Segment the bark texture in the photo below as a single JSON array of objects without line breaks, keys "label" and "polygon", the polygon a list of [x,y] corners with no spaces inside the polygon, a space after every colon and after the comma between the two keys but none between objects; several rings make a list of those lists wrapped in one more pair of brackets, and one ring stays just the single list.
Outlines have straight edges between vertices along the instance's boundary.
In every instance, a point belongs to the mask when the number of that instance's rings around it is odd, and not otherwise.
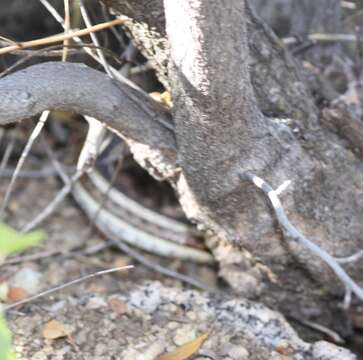
[{"label": "bark texture", "polygon": [[168,65],[168,44],[165,31],[165,18],[164,9],[162,5],[162,0],[140,1],[116,0],[105,0],[103,3],[117,13],[125,15],[131,18],[125,24],[131,35],[133,42],[141,51],[146,58],[148,58],[151,64],[156,71],[159,79],[165,88],[169,89],[169,85],[167,73]]},{"label": "bark texture", "polygon": [[[268,26],[263,23],[256,14],[251,6],[247,2],[246,17],[248,29],[248,42],[250,50],[249,60],[251,64],[250,69],[252,82],[260,110],[265,114],[291,117],[297,120],[306,121],[315,112],[309,110],[313,106],[303,76],[293,60],[285,50],[280,42]],[[115,13],[130,16],[130,21],[125,22],[135,44],[148,59],[156,70],[159,79],[166,88],[170,89],[168,73],[169,73],[170,47],[165,30],[165,20],[163,0],[143,1],[117,0],[101,0],[108,6],[112,8]],[[141,10],[148,9],[148,11]]]},{"label": "bark texture", "polygon": [[[220,235],[214,244],[225,244],[215,248],[215,255],[223,265],[221,272],[241,291],[247,293],[259,292],[264,289],[276,294],[284,287],[286,298],[283,302],[280,295],[270,297],[283,304],[293,291],[295,295],[290,307],[298,297],[302,303],[308,303],[307,288],[313,298],[328,298],[327,292],[321,297],[321,284],[328,280],[326,290],[337,284],[329,270],[296,244],[284,241],[274,227],[274,219],[262,195],[250,186],[241,187],[237,179],[237,167],[253,169],[277,186],[286,179],[293,179],[293,184],[283,200],[296,224],[322,246],[336,255],[356,251],[359,247],[361,226],[358,219],[346,223],[347,214],[362,214],[361,191],[353,184],[360,180],[361,163],[351,152],[347,143],[321,126],[317,109],[305,81],[296,63],[285,50],[277,38],[248,5],[237,13],[247,22],[238,31],[245,36],[240,37],[226,25],[233,23],[227,17],[232,15],[231,8],[242,4],[222,4],[226,9],[226,18],[208,1],[209,13],[200,16],[209,20],[210,28],[191,24],[189,18],[182,17],[183,7],[170,16],[170,32],[163,58],[174,60],[178,56],[179,66],[174,63],[162,72],[172,81],[178,150],[183,168],[183,175],[179,182],[179,191],[187,214],[208,228],[212,228]],[[266,287],[263,280],[269,273],[260,263],[233,252],[229,245],[231,240],[236,244],[241,244],[277,274],[279,281]],[[153,24],[154,14],[141,17],[133,9],[135,2],[114,0],[112,6],[116,11],[133,17],[134,22]],[[322,282],[313,282],[306,273],[305,262],[316,271],[323,273]],[[197,67],[186,76],[183,69],[191,66],[189,57],[193,58]],[[155,13],[161,14],[163,3],[153,2]],[[229,31],[230,38],[218,41],[218,34]],[[176,53],[179,47],[189,54],[185,60]],[[237,266],[246,270],[243,276],[235,270]],[[140,47],[146,47],[142,37],[137,39]],[[229,49],[228,42],[233,42],[236,48]],[[198,44],[200,37],[204,42],[201,49]],[[319,30],[306,26],[305,31]],[[204,72],[207,80],[201,81]],[[217,65],[214,58],[221,59]],[[232,59],[237,56],[239,63]],[[158,33],[163,34],[161,26]]]},{"label": "bark texture", "polygon": [[[238,19],[248,19],[248,10],[241,1],[217,3],[198,1],[185,2],[165,1],[167,31],[171,47],[172,68],[171,73],[178,152],[183,170],[179,184],[182,204],[187,214],[208,229],[213,229],[220,241],[231,242],[246,249],[268,266],[278,277],[277,289],[282,283],[296,294],[304,294],[307,288],[313,293],[314,285],[302,280],[301,266],[309,270],[313,278],[318,272],[321,282],[314,290],[321,290],[322,283],[327,285],[326,290],[339,287],[331,273],[318,259],[314,258],[298,244],[282,239],[274,226],[274,220],[263,195],[247,184],[241,184],[237,173],[248,169],[266,179],[276,187],[287,179],[293,180],[293,185],[284,196],[284,203],[293,221],[321,246],[335,255],[341,254],[349,248],[353,251],[358,250],[362,227],[358,218],[363,214],[361,206],[363,191],[354,185],[363,180],[363,176],[356,169],[362,169],[362,163],[343,147],[339,139],[324,131],[317,120],[316,114],[299,122],[300,128],[289,127],[284,120],[264,117],[259,110],[251,84],[249,68],[249,49],[246,36],[247,24]],[[351,207],[360,216],[346,224],[347,206]],[[297,278],[304,289],[296,289]],[[238,24],[237,28],[231,28],[230,23]],[[226,262],[221,255],[218,260]],[[236,287],[240,287],[242,283],[235,283]]]},{"label": "bark texture", "polygon": [[112,80],[100,72],[92,69],[82,64],[76,64],[56,62],[50,62],[33,66],[1,79],[0,92],[1,105],[0,126],[39,114],[46,109],[69,111],[94,117],[106,123],[110,129],[126,140],[132,148],[142,148],[145,158],[139,155],[139,160],[143,165],[147,156],[148,167],[155,177],[161,178],[171,176],[175,170],[176,164],[176,147],[172,121],[170,115],[166,109],[149,97],[129,86]]}]

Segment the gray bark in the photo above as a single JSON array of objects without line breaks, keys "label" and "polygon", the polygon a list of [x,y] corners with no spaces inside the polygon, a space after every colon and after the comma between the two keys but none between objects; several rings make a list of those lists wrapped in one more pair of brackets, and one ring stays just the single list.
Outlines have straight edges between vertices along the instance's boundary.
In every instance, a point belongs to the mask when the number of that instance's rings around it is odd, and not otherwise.
[{"label": "gray bark", "polygon": [[[142,147],[149,158],[149,169],[157,178],[163,171],[167,177],[175,170],[176,154],[175,138],[172,130],[173,126],[170,115],[161,105],[143,93],[127,85],[112,80],[100,72],[92,69],[82,64],[76,64],[56,62],[51,62],[33,66],[1,79],[0,92],[1,104],[0,125],[22,120],[41,113],[44,109],[69,111],[91,116],[105,122],[110,129],[127,140],[132,148]],[[162,169],[157,168],[162,164]]]},{"label": "gray bark", "polygon": [[[173,5],[166,1],[167,28],[173,65],[170,75],[172,83],[177,143],[183,171],[179,182],[182,205],[189,216],[218,235],[219,243],[233,243],[246,249],[270,267],[280,280],[285,279],[284,290],[290,288],[288,292],[274,298],[278,301],[290,291],[294,292],[294,301],[299,298],[306,303],[305,291],[308,287],[312,298],[324,283],[327,290],[338,286],[329,270],[296,243],[284,240],[274,229],[274,219],[262,195],[249,185],[240,183],[238,173],[242,170],[249,170],[272,182],[276,187],[287,179],[292,180],[293,185],[283,198],[292,221],[320,245],[335,255],[347,250],[356,251],[359,247],[362,226],[359,219],[363,214],[361,205],[363,190],[355,188],[354,183],[363,180],[361,162],[342,146],[339,140],[323,130],[314,115],[305,120],[295,137],[293,127],[286,126],[283,121],[262,117],[251,85],[246,34],[247,24],[237,19],[247,19],[248,12],[240,1],[219,3],[190,2],[190,5],[173,1]],[[319,273],[320,285],[303,281],[301,269],[291,265],[297,262],[313,274]],[[348,204],[358,217],[347,225],[345,218]],[[274,297],[279,286],[275,284],[264,294]],[[261,280],[264,275],[253,266],[253,271],[248,272]],[[219,255],[218,259],[222,264],[229,262]],[[304,289],[296,289],[296,278]],[[229,23],[238,24],[233,30],[229,27]],[[232,273],[230,280],[233,285],[234,280]],[[308,110],[316,111],[313,105]],[[236,289],[241,283],[235,282]],[[290,270],[287,277],[286,266]],[[286,296],[281,303],[288,301]],[[341,247],[342,240],[346,247]]]},{"label": "gray bark", "polygon": [[146,58],[148,58],[151,64],[156,71],[159,79],[165,88],[169,89],[168,77],[167,73],[169,52],[168,54],[168,43],[165,35],[165,18],[164,9],[162,4],[162,0],[142,1],[114,0],[104,0],[103,2],[116,13],[125,15],[131,18],[125,24],[130,33],[134,43],[141,51]]},{"label": "gray bark", "polygon": [[[250,51],[250,68],[252,83],[259,107],[264,114],[292,117],[295,121],[308,123],[311,116],[315,116],[314,111],[309,110],[314,107],[303,76],[293,60],[285,50],[270,28],[264,25],[247,3],[246,17],[249,35],[248,40]],[[102,0],[106,5],[111,7],[115,13],[129,16],[131,20],[125,23],[132,36],[134,43],[149,60],[156,71],[159,79],[166,88],[170,89],[168,72],[169,74],[170,47],[165,30],[165,23],[164,6],[162,0],[146,1],[114,0]]]}]

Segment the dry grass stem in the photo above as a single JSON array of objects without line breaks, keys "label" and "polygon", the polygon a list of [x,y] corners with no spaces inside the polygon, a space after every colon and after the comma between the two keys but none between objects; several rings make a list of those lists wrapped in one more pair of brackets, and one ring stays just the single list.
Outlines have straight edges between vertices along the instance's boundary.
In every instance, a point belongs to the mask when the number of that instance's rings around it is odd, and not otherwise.
[{"label": "dry grass stem", "polygon": [[70,39],[74,37],[79,37],[88,35],[94,32],[100,31],[114,26],[123,24],[125,20],[124,18],[120,18],[111,21],[95,25],[89,28],[79,30],[75,31],[70,31],[69,33],[56,35],[39,39],[19,43],[6,47],[0,49],[0,55],[3,54],[9,53],[16,50],[23,49],[55,43],[61,42],[65,40]]}]

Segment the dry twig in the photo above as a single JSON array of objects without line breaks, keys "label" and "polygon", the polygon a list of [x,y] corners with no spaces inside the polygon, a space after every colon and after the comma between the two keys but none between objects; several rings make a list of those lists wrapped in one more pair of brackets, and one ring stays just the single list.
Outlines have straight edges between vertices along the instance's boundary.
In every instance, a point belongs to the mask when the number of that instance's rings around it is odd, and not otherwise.
[{"label": "dry twig", "polygon": [[[139,262],[145,266],[165,275],[170,277],[175,278],[183,282],[204,290],[211,291],[215,290],[201,282],[191,277],[187,276],[166,268],[148,259],[144,256],[120,240],[119,236],[122,232],[116,236],[114,233],[109,231],[109,226],[106,226],[101,229],[110,240],[108,240],[122,251]],[[59,174],[62,179],[66,184],[70,182],[68,175],[64,171],[60,163],[49,153],[51,149],[48,149],[48,154],[52,156],[53,165]],[[89,217],[94,221],[99,217],[100,211],[100,206],[96,207]],[[79,189],[74,189],[73,192],[75,195]],[[156,244],[158,243],[158,239],[155,237]],[[141,239],[143,239],[143,235],[141,232]],[[125,223],[127,227],[129,225]],[[106,220],[109,222],[110,219]]]},{"label": "dry twig", "polygon": [[34,142],[41,132],[48,118],[50,111],[44,111],[40,117],[30,136],[22,153],[17,163],[14,173],[13,173],[9,184],[6,191],[0,210],[0,219],[2,219],[5,210],[9,200],[15,184],[18,175],[25,162],[26,158],[28,155]]},{"label": "dry twig", "polygon": [[[69,0],[64,0],[64,4],[65,20],[65,31],[66,35],[69,31],[70,29],[70,13]],[[63,48],[62,61],[66,62],[68,51],[69,39],[65,39],[63,43]]]},{"label": "dry twig", "polygon": [[346,287],[346,294],[345,305],[350,302],[350,293],[353,292],[359,299],[363,301],[363,290],[346,272],[339,264],[336,258],[332,256],[308,239],[291,224],[287,217],[275,190],[267,183],[263,179],[248,171],[246,171],[240,174],[241,179],[250,181],[264,192],[268,196],[276,215],[278,221],[281,226],[290,236],[312,252],[313,254],[317,256],[330,267]]},{"label": "dry twig", "polygon": [[36,300],[40,298],[51,294],[58,291],[62,290],[67,287],[75,285],[85,281],[102,275],[109,274],[114,272],[128,270],[133,268],[133,265],[128,265],[126,266],[118,267],[104,270],[92,273],[71,281],[53,288],[47,290],[35,295],[19,301],[13,303],[9,305],[4,306],[4,310],[7,311],[14,308],[29,302]]},{"label": "dry twig", "polygon": [[[356,42],[360,40],[356,35],[352,34],[338,34],[318,33],[314,33],[307,36],[307,40],[308,40],[314,43],[319,42],[329,43],[332,42]],[[291,45],[296,43],[300,40],[296,37],[294,36],[282,39],[283,43],[286,45]]]},{"label": "dry twig", "polygon": [[124,23],[125,19],[120,18],[107,22],[95,25],[89,28],[83,29],[76,31],[71,31],[66,34],[61,34],[39,39],[18,43],[15,45],[8,46],[0,49],[0,55],[3,54],[9,53],[16,50],[29,48],[44,45],[61,42],[68,39],[89,35],[90,33],[100,31],[106,29],[110,27]]}]

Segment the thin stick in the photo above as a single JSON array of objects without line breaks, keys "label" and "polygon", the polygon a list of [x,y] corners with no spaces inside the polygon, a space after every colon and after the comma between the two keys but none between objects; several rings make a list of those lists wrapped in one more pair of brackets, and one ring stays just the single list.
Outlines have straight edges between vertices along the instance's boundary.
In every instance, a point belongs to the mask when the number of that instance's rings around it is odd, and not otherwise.
[{"label": "thin stick", "polygon": [[25,262],[35,261],[38,260],[51,257],[59,254],[62,252],[59,250],[52,250],[48,251],[45,251],[39,252],[35,254],[21,256],[17,256],[13,258],[7,259],[0,264],[0,268],[5,266],[8,265],[20,263]]},{"label": "thin stick", "polygon": [[341,264],[354,262],[358,260],[363,257],[363,250],[361,250],[356,253],[350,256],[344,257],[339,258],[335,257],[336,261]]},{"label": "thin stick", "polygon": [[[10,66],[5,69],[1,74],[0,72],[0,78],[4,77],[5,76],[24,63],[30,59],[37,56],[54,56],[54,54],[51,49],[55,49],[60,47],[60,45],[54,45],[38,50],[17,50],[13,52],[13,55],[19,55],[23,56],[22,58],[18,60]],[[62,53],[59,53],[55,56],[60,56],[61,54]]]},{"label": "thin stick", "polygon": [[[318,33],[314,33],[307,36],[307,40],[314,42],[356,42],[359,40],[357,36],[353,34],[334,34]],[[295,37],[290,37],[286,38],[281,39],[285,45],[290,45],[298,42],[298,39]]]},{"label": "thin stick", "polygon": [[73,186],[79,179],[84,173],[77,171],[71,178],[70,182],[63,187],[57,194],[53,201],[46,206],[41,213],[40,213],[31,221],[22,228],[21,232],[25,233],[33,229],[53,213],[58,206],[71,191]]},{"label": "thin stick", "polygon": [[[45,167],[38,169],[40,170],[21,170],[18,174],[18,178],[25,178],[32,179],[48,177],[52,176],[56,176],[57,174],[53,167],[49,166],[43,166]],[[1,169],[1,165],[0,168],[0,178],[7,178],[12,177],[15,170],[14,168],[7,168]]]},{"label": "thin stick", "polygon": [[[83,174],[83,171],[76,171],[70,179],[67,175],[63,175],[62,179],[65,183],[65,185],[58,193],[51,203],[50,202],[44,210],[40,213],[30,222],[22,228],[21,232],[27,232],[34,228],[38,225],[54,212],[54,211],[64,198],[71,192],[74,185],[80,178]],[[56,170],[58,170],[59,165],[52,155],[51,151],[49,149],[45,140],[43,138],[43,143],[48,154]]]},{"label": "thin stick", "polygon": [[67,287],[75,285],[85,281],[102,275],[109,274],[114,272],[128,270],[135,267],[132,265],[126,265],[128,266],[117,267],[96,272],[84,276],[66,283],[53,288],[49,289],[38,294],[19,301],[13,303],[4,307],[4,310],[7,311],[16,307],[35,300],[61,290]]},{"label": "thin stick", "polygon": [[137,202],[129,198],[121,192],[110,187],[110,183],[103,178],[97,171],[95,171],[89,174],[89,178],[98,191],[107,196],[111,202],[115,203],[119,207],[129,212],[137,215],[137,217],[148,223],[150,223],[162,229],[166,229],[176,234],[175,241],[184,244],[185,244],[192,233],[192,229],[188,225],[155,212],[141,205]]},{"label": "thin stick", "polygon": [[196,279],[164,267],[158,263],[152,261],[148,259],[140,253],[135,250],[106,230],[102,230],[109,239],[109,241],[123,252],[133,258],[141,264],[155,271],[167,276],[178,280],[182,282],[193,286],[200,289],[211,292],[216,292],[216,290]]},{"label": "thin stick", "polygon": [[[0,170],[2,171],[7,165],[9,161],[10,157],[15,145],[15,138],[16,137],[12,136],[10,141],[7,145],[2,159],[0,165]],[[0,218],[1,220],[1,216],[0,214]],[[1,215],[1,210],[0,213]]]},{"label": "thin stick", "polygon": [[77,36],[78,37],[88,35],[91,33],[103,30],[113,26],[122,24],[125,22],[125,18],[120,18],[107,22],[95,25],[89,28],[83,29],[76,31],[71,31],[66,34],[61,34],[39,39],[19,43],[6,47],[0,49],[0,55],[4,54],[20,49],[24,49],[37,46],[46,45],[63,41]]},{"label": "thin stick", "polygon": [[[29,60],[35,57],[58,57],[62,55],[62,50],[51,50],[61,47],[61,45],[54,45],[38,50],[18,50],[11,53],[14,55],[19,55],[23,57],[10,66],[1,73],[0,74],[0,78],[4,77],[15,69]],[[92,51],[89,49],[96,49],[95,45],[89,44],[78,43],[80,44],[72,44],[68,46],[71,50],[67,53],[78,54],[84,51],[87,53],[87,50]],[[107,53],[111,57],[112,57],[115,62],[122,63],[118,56],[108,49],[102,48],[103,51]]]},{"label": "thin stick", "polygon": [[10,258],[7,258],[4,262],[0,264],[0,268],[8,265],[20,263],[40,260],[58,255],[62,255],[62,258],[66,257],[70,257],[82,255],[88,255],[92,254],[97,253],[111,246],[112,245],[104,241],[89,247],[82,249],[78,246],[68,250],[66,252],[59,250],[54,250],[39,252],[34,254],[28,255],[18,256]]},{"label": "thin stick", "polygon": [[[51,57],[58,57],[62,56],[63,50],[64,45],[59,44],[57,45],[53,45],[41,49],[35,50],[27,49],[29,50],[17,50],[12,52],[12,55],[25,56]],[[97,47],[91,44],[74,44],[74,43],[66,46],[68,49],[68,54],[76,54],[74,55],[80,54],[83,48],[86,47],[91,49],[95,49],[99,48],[112,57],[115,62],[122,64],[122,61],[119,56],[112,52],[111,50],[104,47]],[[5,42],[0,41],[0,47],[5,46]],[[55,49],[62,48],[59,50],[50,50],[54,48]],[[149,68],[150,70],[150,65]]]},{"label": "thin stick", "polygon": [[[65,33],[68,33],[70,29],[70,13],[69,0],[64,0],[64,4],[65,22]],[[64,62],[67,60],[68,48],[67,46],[69,45],[69,39],[65,39],[63,43],[63,48],[62,61]]]},{"label": "thin stick", "polygon": [[[144,256],[135,250],[130,247],[118,238],[116,237],[105,227],[102,231],[108,237],[110,242],[117,247],[122,251],[130,256],[136,260],[143,265],[165,275],[179,280],[183,282],[204,290],[213,292],[216,289],[213,289],[207,285],[191,277],[187,276],[166,268],[148,259]],[[52,156],[53,163],[60,176],[65,183],[69,182],[69,178],[67,174],[63,171],[61,164]]]},{"label": "thin stick", "polygon": [[[114,36],[120,44],[121,46],[121,48],[125,48],[127,46],[125,43],[124,39],[123,39],[121,34],[119,33],[115,27],[113,27],[110,29]],[[104,16],[107,21],[111,21],[109,20],[111,19],[107,8],[105,4],[101,2],[102,10]]]},{"label": "thin stick", "polygon": [[[90,33],[90,36],[93,43],[97,48],[96,51],[98,55],[107,74],[112,78],[113,78],[111,71],[104,55],[102,50],[100,48],[100,44],[98,40],[97,35],[93,33]],[[89,29],[93,26],[91,22],[86,8],[83,0],[80,0],[80,9],[83,20],[87,28]]]},{"label": "thin stick", "polygon": [[50,112],[46,109],[41,115],[29,138],[21,155],[17,163],[16,167],[6,191],[0,210],[0,219],[2,219],[9,200],[11,195],[18,175],[21,169],[22,168],[34,142],[41,132],[48,118]]},{"label": "thin stick", "polygon": [[105,208],[99,211],[100,204],[88,192],[80,183],[75,184],[72,192],[74,197],[89,218],[93,218],[98,211],[98,214],[95,223],[100,230],[106,233],[110,232],[116,236],[122,238],[123,241],[144,250],[162,256],[190,260],[201,263],[213,263],[214,259],[211,254],[205,251],[172,242],[167,238],[156,236],[151,233],[146,231],[143,227],[135,226],[129,222],[128,218],[122,218]]},{"label": "thin stick", "polygon": [[340,344],[344,344],[345,340],[336,332],[322,325],[312,321],[304,319],[299,318],[295,316],[290,315],[289,317],[305,326],[315,330],[324,334],[330,337],[335,343]]},{"label": "thin stick", "polygon": [[353,292],[359,299],[363,301],[363,290],[346,272],[339,264],[337,260],[332,256],[308,239],[293,226],[288,219],[278,197],[272,187],[261,178],[248,171],[247,171],[240,174],[241,179],[250,181],[264,192],[268,196],[276,215],[278,221],[282,228],[290,235],[322,260],[332,269],[348,290]]}]

